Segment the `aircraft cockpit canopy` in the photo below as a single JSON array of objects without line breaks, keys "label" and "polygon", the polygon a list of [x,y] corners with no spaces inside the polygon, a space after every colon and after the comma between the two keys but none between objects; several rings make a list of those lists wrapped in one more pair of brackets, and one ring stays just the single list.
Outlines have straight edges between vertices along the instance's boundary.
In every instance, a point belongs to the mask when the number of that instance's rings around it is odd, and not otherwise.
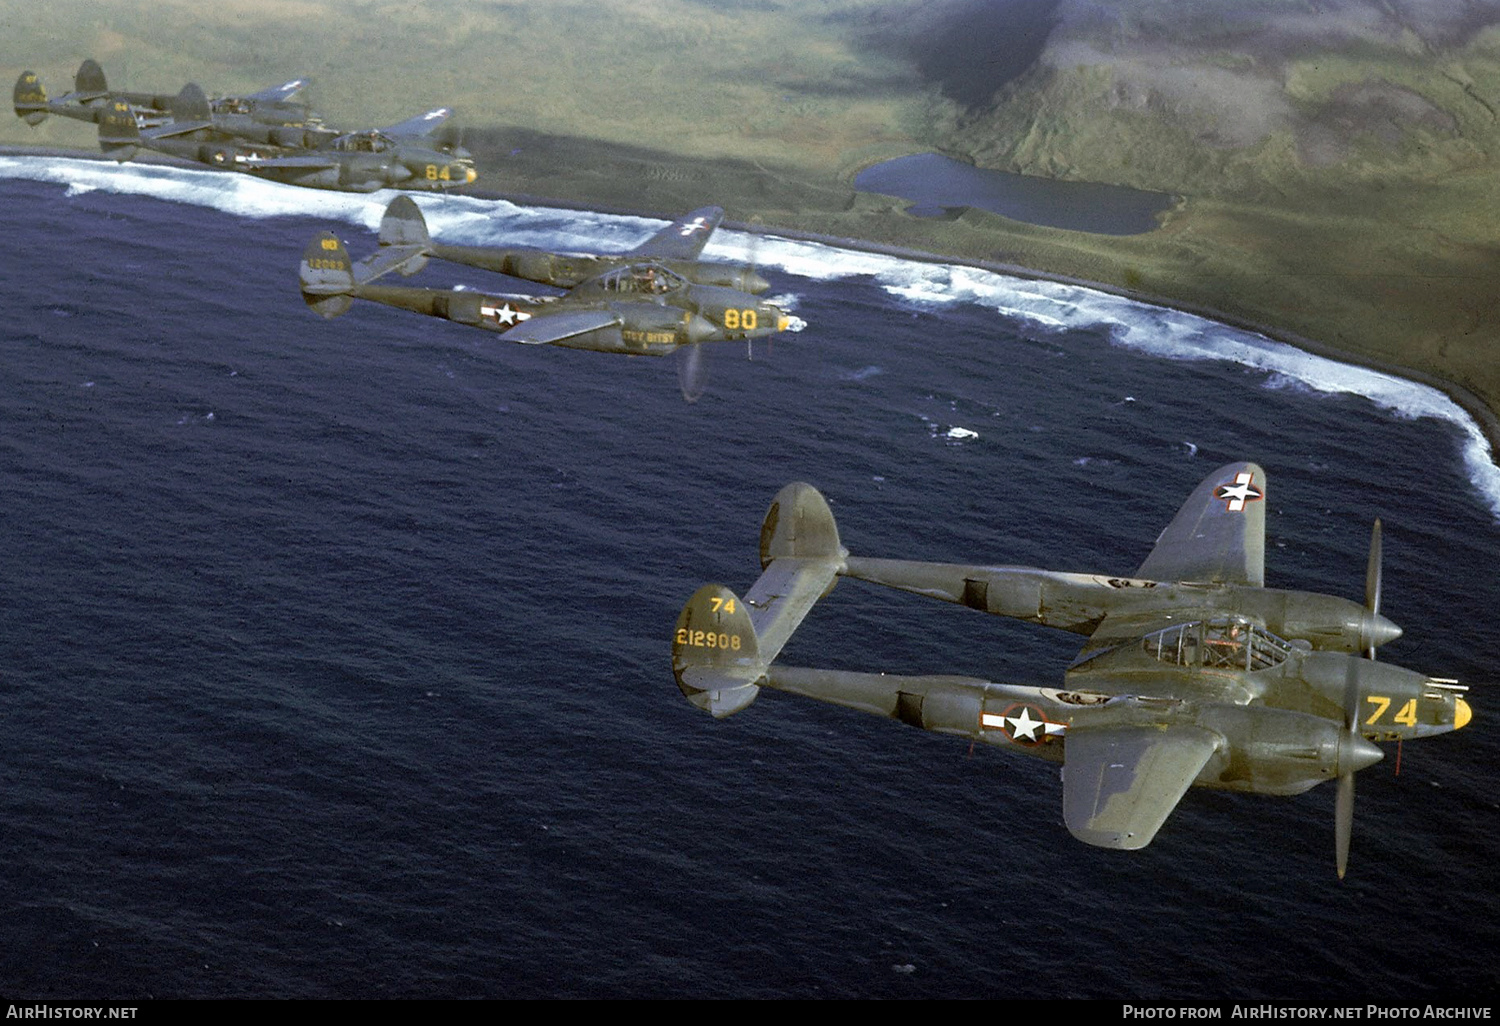
[{"label": "aircraft cockpit canopy", "polygon": [[641,295],[659,295],[674,291],[686,284],[685,280],[675,273],[657,264],[634,264],[614,269],[601,277],[600,284],[605,291]]},{"label": "aircraft cockpit canopy", "polygon": [[383,152],[394,147],[395,143],[381,132],[375,130],[345,134],[334,140],[333,149],[345,152],[359,152],[376,153]]},{"label": "aircraft cockpit canopy", "polygon": [[1209,620],[1184,623],[1145,635],[1141,643],[1145,653],[1162,662],[1183,667],[1217,668],[1252,671],[1267,669],[1282,664],[1292,648],[1288,643],[1256,624],[1240,618],[1223,617]]}]

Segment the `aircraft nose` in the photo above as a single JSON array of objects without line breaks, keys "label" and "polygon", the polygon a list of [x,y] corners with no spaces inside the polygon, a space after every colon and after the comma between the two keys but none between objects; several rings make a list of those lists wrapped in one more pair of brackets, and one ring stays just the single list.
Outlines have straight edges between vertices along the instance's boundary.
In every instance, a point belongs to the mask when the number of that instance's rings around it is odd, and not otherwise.
[{"label": "aircraft nose", "polygon": [[465,184],[470,184],[477,180],[477,172],[474,168],[470,167],[465,168]]},{"label": "aircraft nose", "polygon": [[1361,646],[1366,649],[1383,645],[1400,637],[1403,633],[1401,628],[1381,614],[1367,614],[1361,624]]},{"label": "aircraft nose", "polygon": [[789,329],[792,322],[791,317],[780,307],[773,303],[762,302],[758,306],[758,319],[759,323],[777,332],[783,332]]},{"label": "aircraft nose", "polygon": [[1467,725],[1472,718],[1472,710],[1468,703],[1462,698],[1458,696],[1455,701],[1454,725],[1453,729],[1459,729]]},{"label": "aircraft nose", "polygon": [[754,271],[748,271],[745,276],[743,285],[744,291],[754,294],[758,294],[765,291],[770,288],[770,283],[763,277]]}]

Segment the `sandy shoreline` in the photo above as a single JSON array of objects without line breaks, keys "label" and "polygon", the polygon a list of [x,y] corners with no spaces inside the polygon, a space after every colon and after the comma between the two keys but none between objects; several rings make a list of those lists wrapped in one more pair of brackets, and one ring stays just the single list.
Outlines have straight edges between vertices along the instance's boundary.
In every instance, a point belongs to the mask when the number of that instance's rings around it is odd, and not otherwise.
[{"label": "sandy shoreline", "polygon": [[[1326,359],[1383,373],[1431,387],[1445,394],[1472,417],[1489,444],[1491,462],[1500,451],[1500,416],[1473,392],[1442,376],[1330,346],[1305,336],[1206,307],[1077,277],[1042,271],[1020,265],[970,257],[954,256],[854,238],[833,236],[776,225],[724,221],[724,227],[741,231],[759,231],[796,241],[804,241],[924,263],[965,266],[1022,279],[1039,280],[1080,287],[1163,308],[1176,310],[1260,335]],[[459,194],[486,199],[497,199],[522,205],[668,219],[683,211],[663,211],[585,203],[530,194],[512,193],[468,188]],[[0,144],[0,156],[52,156],[103,161],[108,158],[91,151]],[[198,165],[169,158],[143,157],[137,161],[200,170]]]}]

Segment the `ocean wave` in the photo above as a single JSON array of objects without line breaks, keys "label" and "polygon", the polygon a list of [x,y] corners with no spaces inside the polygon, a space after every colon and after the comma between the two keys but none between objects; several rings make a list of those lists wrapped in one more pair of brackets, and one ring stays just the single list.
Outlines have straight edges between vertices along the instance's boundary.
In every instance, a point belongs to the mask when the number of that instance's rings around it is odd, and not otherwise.
[{"label": "ocean wave", "polygon": [[[1356,394],[1401,417],[1434,417],[1455,424],[1464,435],[1463,458],[1468,476],[1500,519],[1500,472],[1487,439],[1471,416],[1438,389],[1395,376],[1315,355],[1259,334],[1171,308],[1144,303],[1078,285],[1015,277],[958,264],[929,263],[763,233],[719,230],[704,252],[711,259],[747,261],[818,281],[865,277],[903,301],[925,306],[967,303],[992,310],[1001,317],[1051,331],[1102,329],[1111,343],[1163,359],[1229,361],[1266,372],[1265,388],[1302,388],[1323,394]],[[0,156],[0,177],[53,182],[66,186],[70,196],[102,190],[207,206],[247,219],[289,216],[323,217],[375,230],[395,191],[354,194],[304,189],[216,171],[67,158]],[[522,207],[504,200],[459,196],[416,195],[434,235],[464,244],[533,246],[573,252],[621,252],[645,240],[665,223],[651,218],[542,207]]]}]

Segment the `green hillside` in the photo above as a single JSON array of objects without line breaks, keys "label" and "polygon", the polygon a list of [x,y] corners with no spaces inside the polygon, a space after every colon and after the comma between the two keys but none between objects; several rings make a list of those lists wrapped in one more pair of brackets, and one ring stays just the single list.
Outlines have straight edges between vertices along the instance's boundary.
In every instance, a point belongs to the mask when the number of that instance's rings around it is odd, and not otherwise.
[{"label": "green hillside", "polygon": [[[1499,226],[1495,159],[1500,145],[1500,4],[1385,0],[1123,0],[1101,5],[1043,0],[454,0],[420,5],[398,0],[230,0],[212,5],[175,0],[56,0],[46,6],[3,0],[0,72],[37,71],[54,95],[67,91],[79,60],[93,56],[122,88],[172,91],[191,79],[213,93],[248,91],[306,73],[314,78],[312,97],[331,123],[349,127],[392,123],[439,103],[457,107],[486,189],[664,213],[716,201],[734,218],[972,258],[1010,262],[1214,310],[1375,361],[1456,382],[1500,409],[1500,380],[1493,340],[1500,323],[1492,280]],[[853,193],[852,175],[870,162],[929,149],[1024,173],[1134,185],[1185,197],[1160,231],[1126,239],[1038,228],[975,211],[949,222],[912,219],[899,201]],[[0,121],[0,142],[95,149],[92,127],[53,117],[38,129]]]}]

